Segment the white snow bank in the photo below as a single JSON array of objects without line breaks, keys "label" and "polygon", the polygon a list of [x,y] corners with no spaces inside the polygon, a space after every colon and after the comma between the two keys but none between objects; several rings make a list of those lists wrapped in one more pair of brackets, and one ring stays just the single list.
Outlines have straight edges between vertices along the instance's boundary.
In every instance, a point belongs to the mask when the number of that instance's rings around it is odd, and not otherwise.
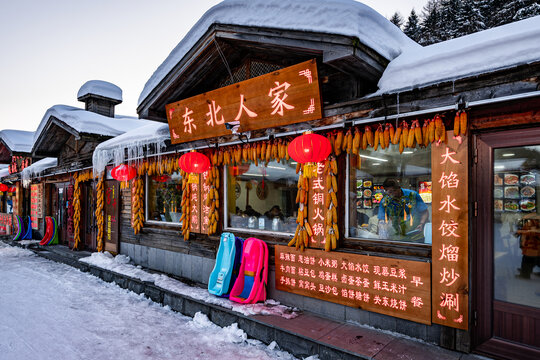
[{"label": "white snow bank", "polygon": [[147,82],[139,98],[139,106],[149,94],[180,61],[213,24],[221,24],[260,27],[333,34],[355,37],[363,44],[369,47],[390,61],[400,54],[407,47],[421,48],[417,44],[384,17],[369,7],[356,1],[349,0],[227,0],[209,9],[174,49]]},{"label": "white snow bank", "polygon": [[22,170],[21,176],[23,187],[27,188],[30,184],[33,177],[39,176],[47,169],[57,166],[57,158],[45,158],[38,161],[29,166]]},{"label": "white snow bank", "polygon": [[34,256],[35,254],[31,251],[29,250],[16,247],[13,247],[1,241],[0,242],[0,259],[1,257],[10,258],[18,258],[23,257]]},{"label": "white snow bank", "polygon": [[90,264],[138,279],[151,282],[160,287],[204,302],[221,306],[246,315],[274,315],[281,316],[288,319],[295,318],[298,314],[297,310],[283,305],[276,301],[271,299],[266,300],[264,303],[250,304],[238,304],[224,298],[219,298],[212,295],[205,289],[189,286],[179,281],[162,274],[152,274],[147,272],[140,267],[129,264],[130,258],[124,255],[118,255],[114,258],[109,252],[99,253],[97,252],[90,255],[92,256],[79,259],[79,261]]},{"label": "white snow bank", "polygon": [[109,117],[75,107],[64,105],[55,105],[47,110],[40,123],[34,136],[34,143],[39,138],[50,118],[52,116],[59,120],[66,126],[74,130],[79,133],[93,134],[107,136],[117,136],[125,132],[140,127],[146,123],[134,117],[122,116]]},{"label": "white snow bank", "polygon": [[19,152],[30,153],[32,149],[34,132],[18,130],[0,130],[0,139],[4,142],[11,152]]},{"label": "white snow bank", "polygon": [[125,152],[127,148],[128,159],[135,159],[144,157],[144,148],[147,147],[147,155],[154,153],[159,154],[165,147],[165,141],[170,139],[169,126],[165,123],[146,120],[139,120],[143,125],[135,129],[101,143],[95,149],[93,155],[93,168],[94,174],[100,174],[105,168],[110,161],[114,161],[114,166],[117,166],[124,162]]},{"label": "white snow bank", "polygon": [[390,63],[378,83],[379,90],[375,94],[399,92],[443,82],[495,71],[540,61],[540,16],[512,23],[417,49],[408,49]]},{"label": "white snow bank", "polygon": [[104,81],[100,80],[91,80],[84,83],[79,90],[77,96],[78,99],[88,94],[92,94],[115,100],[122,102],[122,92],[121,88],[109,82]]}]

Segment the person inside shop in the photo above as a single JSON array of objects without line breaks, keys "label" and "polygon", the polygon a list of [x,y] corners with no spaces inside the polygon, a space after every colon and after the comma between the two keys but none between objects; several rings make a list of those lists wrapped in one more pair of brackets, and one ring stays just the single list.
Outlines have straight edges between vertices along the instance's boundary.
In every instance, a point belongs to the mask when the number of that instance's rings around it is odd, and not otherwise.
[{"label": "person inside shop", "polygon": [[248,204],[245,209],[244,214],[248,216],[252,216],[259,217],[262,215],[254,209],[253,208],[252,206]]},{"label": "person inside shop", "polygon": [[284,220],[284,216],[279,206],[278,205],[274,205],[269,211],[265,212],[264,216],[265,216],[269,219],[279,218],[279,219],[283,221]]},{"label": "person inside shop", "polygon": [[517,232],[517,235],[520,236],[520,246],[522,253],[522,259],[519,277],[526,279],[530,279],[534,266],[540,266],[540,215],[533,213],[524,216],[520,223],[520,228]]},{"label": "person inside shop", "polygon": [[424,237],[423,230],[429,216],[428,208],[418,193],[412,190],[402,188],[398,180],[393,178],[389,178],[384,181],[383,186],[385,193],[379,205],[378,213],[379,227],[379,238],[384,239],[401,240],[422,243],[424,242]]}]

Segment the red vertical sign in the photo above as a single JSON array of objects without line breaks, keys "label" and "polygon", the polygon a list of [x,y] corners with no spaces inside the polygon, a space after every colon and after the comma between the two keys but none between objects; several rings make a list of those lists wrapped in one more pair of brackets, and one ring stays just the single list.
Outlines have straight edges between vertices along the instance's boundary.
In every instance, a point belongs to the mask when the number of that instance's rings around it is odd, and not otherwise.
[{"label": "red vertical sign", "polygon": [[433,211],[432,234],[432,321],[439,324],[460,329],[468,329],[468,295],[469,291],[468,280],[468,153],[467,140],[460,143],[452,137],[452,132],[447,132],[448,144],[443,143],[438,146],[432,146],[432,165],[433,173],[432,177],[433,199],[432,207]]},{"label": "red vertical sign", "polygon": [[325,235],[326,215],[325,200],[328,195],[328,191],[327,186],[323,172],[324,168],[324,163],[318,163],[317,166],[316,176],[309,178],[308,205],[308,220],[313,233],[309,243],[309,247],[314,248],[318,248],[325,249]]},{"label": "red vertical sign", "polygon": [[208,172],[207,171],[200,175],[200,188],[202,189],[201,196],[201,205],[200,209],[201,213],[200,219],[201,225],[201,233],[207,234],[209,229],[209,219],[210,207],[206,205],[211,186],[207,184]]},{"label": "red vertical sign", "polygon": [[191,187],[190,190],[190,207],[191,205],[190,214],[190,232],[195,233],[201,233],[200,209],[200,205],[201,197],[199,185],[201,182],[201,176],[199,176],[199,184],[192,183],[187,185]]}]

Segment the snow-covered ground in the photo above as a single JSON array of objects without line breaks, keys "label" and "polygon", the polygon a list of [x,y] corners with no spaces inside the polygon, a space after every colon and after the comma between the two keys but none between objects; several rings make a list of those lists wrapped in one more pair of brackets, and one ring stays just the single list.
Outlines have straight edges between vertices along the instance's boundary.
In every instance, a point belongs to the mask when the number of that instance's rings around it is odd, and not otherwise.
[{"label": "snow-covered ground", "polygon": [[197,314],[193,319],[174,312],[167,307],[163,307],[143,297],[68,266],[43,259],[28,250],[12,247],[0,242],[0,358],[7,360],[32,359],[135,359],[295,359],[291,354],[279,350],[275,343],[267,346],[256,340],[250,340],[236,324],[223,328],[211,323],[205,315]]}]

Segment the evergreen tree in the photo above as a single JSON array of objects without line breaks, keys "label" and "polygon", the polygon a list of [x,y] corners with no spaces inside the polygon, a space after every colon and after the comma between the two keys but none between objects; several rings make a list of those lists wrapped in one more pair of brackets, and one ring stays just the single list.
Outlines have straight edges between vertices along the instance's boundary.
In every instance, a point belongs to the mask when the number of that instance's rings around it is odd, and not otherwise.
[{"label": "evergreen tree", "polygon": [[390,19],[390,23],[391,22],[399,28],[401,29],[401,28],[403,24],[403,18],[400,13],[396,11]]},{"label": "evergreen tree", "polygon": [[418,42],[422,45],[428,45],[439,42],[442,40],[441,30],[440,25],[440,21],[439,4],[437,0],[429,0],[427,4],[424,6],[422,14],[421,30],[421,34],[420,38]]},{"label": "evergreen tree", "polygon": [[410,14],[404,27],[403,32],[409,37],[413,40],[417,42],[420,40],[421,36],[421,32],[422,30],[419,23],[419,19],[414,9],[412,9]]},{"label": "evergreen tree", "polygon": [[540,15],[540,2],[532,0],[523,0],[518,2],[518,9],[514,15],[511,21],[517,21],[525,19],[531,17],[535,16]]},{"label": "evergreen tree", "polygon": [[486,29],[486,26],[484,22],[484,18],[482,14],[481,9],[479,6],[478,1],[472,0],[462,0],[456,19],[455,37],[463,36],[469,34],[480,31]]},{"label": "evergreen tree", "polygon": [[441,38],[442,40],[446,40],[454,38],[459,36],[457,29],[458,27],[458,17],[461,11],[461,0],[442,0],[440,4],[439,14],[440,14],[438,25],[440,30]]}]

